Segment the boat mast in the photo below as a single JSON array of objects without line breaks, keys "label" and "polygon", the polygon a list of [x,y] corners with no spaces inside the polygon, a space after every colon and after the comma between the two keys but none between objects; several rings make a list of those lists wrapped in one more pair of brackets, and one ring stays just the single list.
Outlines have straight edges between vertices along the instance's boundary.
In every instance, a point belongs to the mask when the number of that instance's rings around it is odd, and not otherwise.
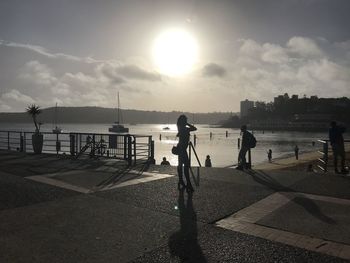
[{"label": "boat mast", "polygon": [[57,127],[57,102],[56,102],[54,114],[54,126]]},{"label": "boat mast", "polygon": [[119,90],[117,93],[117,122],[119,125],[120,121],[120,113],[119,102],[120,104],[119,97]]}]

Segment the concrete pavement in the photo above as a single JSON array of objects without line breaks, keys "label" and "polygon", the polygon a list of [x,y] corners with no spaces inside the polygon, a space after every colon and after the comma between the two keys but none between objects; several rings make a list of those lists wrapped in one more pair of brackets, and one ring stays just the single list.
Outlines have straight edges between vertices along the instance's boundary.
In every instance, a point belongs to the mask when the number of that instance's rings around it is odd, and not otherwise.
[{"label": "concrete pavement", "polygon": [[[201,168],[198,175],[195,168],[193,179],[197,183],[193,196],[177,189],[176,167],[159,166],[145,167],[141,165],[128,170],[123,162],[96,160],[77,160],[49,155],[25,155],[0,151],[0,262],[345,262],[350,259],[349,239],[350,205],[350,180],[341,176],[285,171],[257,171],[243,172],[232,169],[218,168]],[[38,176],[49,180],[37,181]],[[86,194],[78,189],[87,189]],[[147,172],[140,171],[147,168]]]}]

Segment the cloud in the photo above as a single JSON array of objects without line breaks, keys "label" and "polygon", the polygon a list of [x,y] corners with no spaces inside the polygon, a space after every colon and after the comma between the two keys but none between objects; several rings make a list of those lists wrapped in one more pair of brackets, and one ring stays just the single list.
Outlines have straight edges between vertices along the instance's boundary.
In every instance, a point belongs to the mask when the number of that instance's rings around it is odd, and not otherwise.
[{"label": "cloud", "polygon": [[127,65],[117,68],[117,72],[127,78],[132,79],[137,79],[151,81],[161,81],[161,76],[160,74],[147,71],[135,65]]},{"label": "cloud", "polygon": [[57,79],[53,76],[53,72],[52,71],[48,66],[37,61],[30,61],[25,64],[25,65],[20,74],[18,77],[26,81],[32,82],[33,83],[38,87],[48,87],[54,85],[57,81]]},{"label": "cloud", "polygon": [[0,46],[5,46],[9,47],[20,48],[32,51],[36,53],[44,56],[49,58],[56,59],[58,58],[72,61],[88,63],[97,63],[102,62],[89,57],[80,57],[62,53],[52,53],[50,52],[45,48],[41,46],[37,45],[25,44],[8,41],[0,40]]},{"label": "cloud", "polygon": [[34,101],[31,97],[21,93],[20,91],[14,89],[9,92],[3,94],[1,97],[4,101],[11,100],[15,101],[16,102],[30,103],[34,103]]},{"label": "cloud", "polygon": [[323,55],[323,53],[315,41],[309,38],[303,37],[293,37],[288,41],[287,46],[290,51],[305,57],[310,56],[319,56]]},{"label": "cloud", "polygon": [[261,47],[263,48],[262,51],[261,57],[262,61],[270,63],[284,63],[288,61],[288,55],[286,50],[280,46],[275,44],[266,43]]},{"label": "cloud", "polygon": [[214,76],[218,77],[222,77],[226,75],[226,69],[223,67],[215,63],[209,63],[204,66],[202,70],[202,75],[208,77],[214,77]]}]

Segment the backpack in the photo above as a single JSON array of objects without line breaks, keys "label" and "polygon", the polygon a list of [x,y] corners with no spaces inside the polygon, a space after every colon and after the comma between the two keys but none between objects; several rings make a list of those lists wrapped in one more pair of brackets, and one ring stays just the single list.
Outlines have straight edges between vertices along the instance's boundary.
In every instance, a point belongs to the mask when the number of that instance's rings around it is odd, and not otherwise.
[{"label": "backpack", "polygon": [[253,134],[249,133],[246,134],[249,134],[248,139],[248,144],[249,148],[255,148],[256,146],[257,141]]}]

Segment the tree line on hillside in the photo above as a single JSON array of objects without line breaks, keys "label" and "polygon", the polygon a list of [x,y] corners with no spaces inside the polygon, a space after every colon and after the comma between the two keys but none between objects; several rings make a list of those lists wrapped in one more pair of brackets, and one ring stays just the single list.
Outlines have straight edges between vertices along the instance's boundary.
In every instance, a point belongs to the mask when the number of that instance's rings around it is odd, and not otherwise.
[{"label": "tree line on hillside", "polygon": [[[174,124],[180,114],[186,114],[190,122],[205,124],[217,124],[226,119],[232,114],[227,112],[198,113],[180,112],[174,111],[170,112],[152,111],[130,110],[122,110],[122,122],[129,124]],[[57,107],[57,119],[59,123],[112,123],[116,121],[117,117],[117,111],[111,108],[91,107]],[[22,112],[20,113],[0,113],[0,122],[15,123],[21,123],[32,122],[27,113]],[[38,121],[44,123],[52,123],[55,115],[55,108],[42,109],[42,113],[38,117]]]}]

